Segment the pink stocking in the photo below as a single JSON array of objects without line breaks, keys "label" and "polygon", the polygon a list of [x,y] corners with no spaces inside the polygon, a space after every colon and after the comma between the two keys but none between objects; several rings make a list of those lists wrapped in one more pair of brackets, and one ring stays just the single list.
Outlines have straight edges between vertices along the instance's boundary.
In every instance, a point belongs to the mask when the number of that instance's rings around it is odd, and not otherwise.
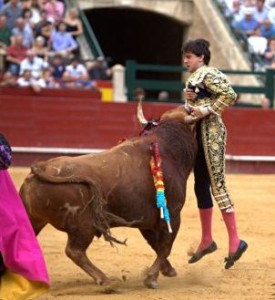
[{"label": "pink stocking", "polygon": [[229,239],[229,253],[235,253],[239,247],[240,241],[237,231],[235,216],[235,212],[227,212],[223,210],[221,211],[228,233]]},{"label": "pink stocking", "polygon": [[207,248],[213,242],[212,233],[212,214],[213,208],[211,207],[212,208],[202,209],[199,210],[200,216],[201,225],[202,235],[200,244],[197,250],[197,251],[201,251]]}]

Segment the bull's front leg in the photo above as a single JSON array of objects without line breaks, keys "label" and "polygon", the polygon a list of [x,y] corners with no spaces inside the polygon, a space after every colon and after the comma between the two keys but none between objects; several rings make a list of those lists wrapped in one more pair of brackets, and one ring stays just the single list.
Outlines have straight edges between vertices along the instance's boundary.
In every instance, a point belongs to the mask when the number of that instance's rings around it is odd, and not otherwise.
[{"label": "bull's front leg", "polygon": [[149,268],[146,279],[144,281],[144,285],[148,287],[148,288],[155,289],[159,287],[157,279],[158,279],[160,269],[161,269],[162,262],[166,259],[165,258],[159,257],[157,257],[152,266]]},{"label": "bull's front leg", "polygon": [[[157,254],[158,244],[158,239],[159,241],[158,234],[160,233],[153,230],[151,230],[145,229],[147,230],[141,229],[140,230],[141,233],[148,243]],[[160,271],[164,276],[170,277],[174,277],[177,276],[177,272],[176,271],[171,264],[167,258],[162,261]]]},{"label": "bull's front leg", "polygon": [[170,254],[174,240],[177,234],[179,228],[180,218],[175,218],[173,224],[173,232],[169,233],[166,227],[166,224],[161,224],[158,232],[156,232],[157,242],[154,249],[157,253],[157,257],[153,264],[148,271],[147,278],[143,281],[146,287],[154,289],[158,288],[158,283],[157,281],[160,271],[164,271],[166,266],[166,270],[172,272],[172,267],[167,259]]},{"label": "bull's front leg", "polygon": [[177,276],[177,272],[174,267],[173,267],[168,259],[165,259],[162,264],[161,266],[161,270],[160,270],[163,276],[169,277],[173,277]]}]

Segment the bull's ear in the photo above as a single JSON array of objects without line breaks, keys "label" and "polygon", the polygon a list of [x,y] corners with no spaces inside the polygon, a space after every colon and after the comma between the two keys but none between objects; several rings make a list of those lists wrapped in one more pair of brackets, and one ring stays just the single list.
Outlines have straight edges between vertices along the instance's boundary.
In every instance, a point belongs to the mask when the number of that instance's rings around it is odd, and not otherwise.
[{"label": "bull's ear", "polygon": [[137,107],[137,116],[138,120],[143,127],[145,127],[148,123],[148,122],[144,116],[142,107],[142,103],[144,96],[139,96],[139,99]]}]

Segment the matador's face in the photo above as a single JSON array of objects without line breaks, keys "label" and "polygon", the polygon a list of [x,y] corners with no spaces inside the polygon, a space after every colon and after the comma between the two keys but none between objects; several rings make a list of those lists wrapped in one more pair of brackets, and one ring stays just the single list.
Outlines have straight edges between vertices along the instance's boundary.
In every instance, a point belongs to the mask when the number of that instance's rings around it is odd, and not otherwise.
[{"label": "matador's face", "polygon": [[185,53],[184,52],[183,58],[183,62],[186,67],[188,71],[188,72],[192,73],[194,72],[200,67],[204,65],[204,55],[198,56],[193,53],[189,52]]}]

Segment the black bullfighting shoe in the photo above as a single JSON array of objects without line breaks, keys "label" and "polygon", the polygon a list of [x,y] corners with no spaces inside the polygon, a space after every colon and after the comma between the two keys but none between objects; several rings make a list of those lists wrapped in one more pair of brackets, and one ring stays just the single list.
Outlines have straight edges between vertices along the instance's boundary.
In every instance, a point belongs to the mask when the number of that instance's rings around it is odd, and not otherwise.
[{"label": "black bullfighting shoe", "polygon": [[242,255],[247,249],[248,248],[248,244],[245,241],[241,240],[238,248],[236,252],[231,254],[229,254],[229,256],[225,258],[225,269],[227,269],[231,268],[234,264]]},{"label": "black bullfighting shoe", "polygon": [[198,261],[206,255],[211,253],[217,250],[217,244],[213,241],[207,248],[201,251],[195,253],[188,261],[189,265],[190,264],[194,263]]}]

